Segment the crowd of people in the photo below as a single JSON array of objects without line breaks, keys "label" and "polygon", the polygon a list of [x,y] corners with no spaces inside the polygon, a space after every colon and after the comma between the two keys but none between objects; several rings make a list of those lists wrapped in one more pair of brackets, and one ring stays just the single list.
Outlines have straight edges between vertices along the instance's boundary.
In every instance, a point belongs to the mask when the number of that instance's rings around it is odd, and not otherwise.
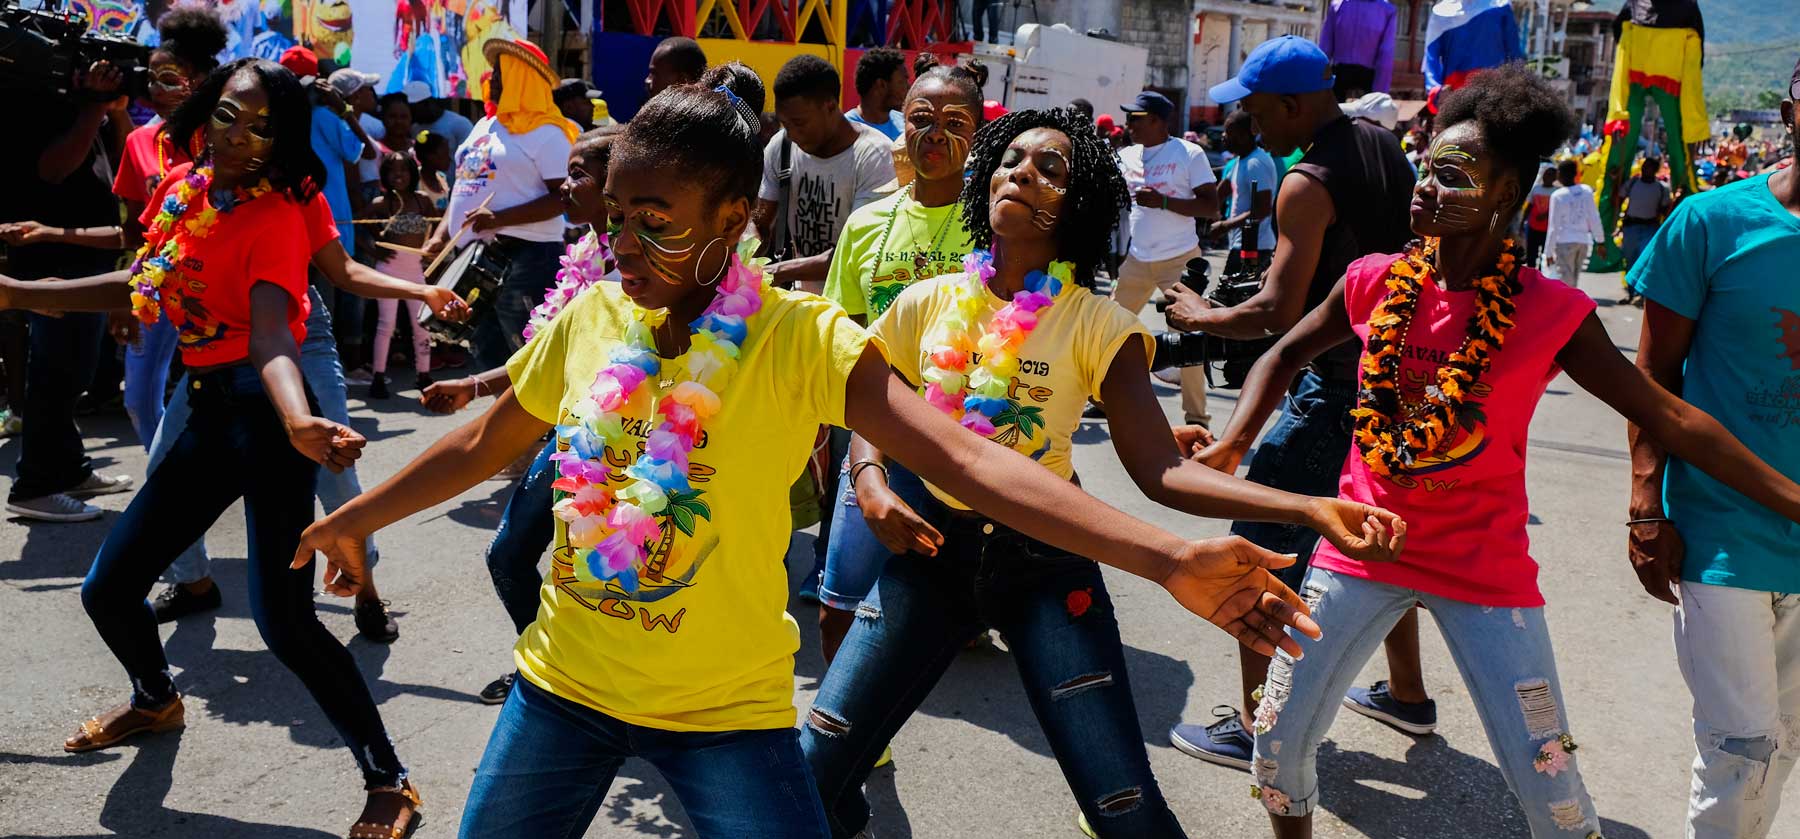
[{"label": "crowd of people", "polygon": [[[315,615],[315,586],[354,599],[360,633],[390,643],[400,630],[374,585],[375,533],[499,474],[516,480],[485,562],[517,637],[515,668],[479,693],[501,709],[462,813],[464,838],[582,833],[628,756],[658,768],[703,836],[870,837],[864,781],[961,651],[998,632],[1071,792],[1078,828],[1094,837],[1185,836],[1150,766],[1103,564],[1150,581],[1240,643],[1241,705],[1167,734],[1179,751],[1248,774],[1276,837],[1312,836],[1319,746],[1340,706],[1416,735],[1438,723],[1419,660],[1419,606],[1437,621],[1533,837],[1598,836],[1526,533],[1528,425],[1550,381],[1561,372],[1630,421],[1629,557],[1647,593],[1670,604],[1696,732],[1688,836],[1765,837],[1800,748],[1799,448],[1792,437],[1800,289],[1782,280],[1800,253],[1800,177],[1788,168],[1691,196],[1672,196],[1651,157],[1623,188],[1628,291],[1646,310],[1636,365],[1615,347],[1578,282],[1590,246],[1611,247],[1575,165],[1545,166],[1577,128],[1561,96],[1522,64],[1485,71],[1445,97],[1411,157],[1376,103],[1341,103],[1326,53],[1294,35],[1265,42],[1209,97],[1227,105],[1222,180],[1165,95],[1147,90],[1096,119],[1092,103],[1008,112],[984,98],[985,68],[870,49],[854,72],[855,108],[830,61],[800,55],[769,80],[672,37],[650,57],[643,108],[616,125],[530,41],[487,41],[486,116],[472,123],[416,90],[377,98],[377,79],[294,48],[280,61],[212,62],[226,35],[214,13],[185,7],[162,16],[145,125],[130,130],[116,71],[96,64],[17,158],[35,162],[0,232],[9,247],[0,300],[15,333],[29,326],[14,514],[59,522],[99,516],[83,499],[134,487],[88,467],[73,411],[109,340],[127,348],[122,391],[151,466],[87,572],[80,600],[131,685],[128,700],[79,724],[63,748],[77,753],[184,726],[185,706],[155,625],[219,606],[202,538],[234,500],[247,502],[250,612],[270,651],[299,678],[353,755],[368,795],[350,839],[412,836],[425,804],[352,657]],[[354,469],[368,441],[348,424],[349,385],[388,399],[404,326],[420,402],[442,414],[491,403],[366,492]],[[1179,369],[1183,424],[1170,427],[1151,382],[1166,361],[1137,313],[1160,294],[1170,328],[1228,342],[1267,341],[1227,419],[1210,413],[1203,367]],[[1188,541],[1083,490],[1070,457],[1084,417],[1103,417],[1124,473],[1167,512],[1232,520],[1231,536]],[[820,523],[806,583],[829,668],[809,709],[794,709],[795,622],[784,558],[795,528]],[[1261,271],[1258,290],[1227,306],[1181,282],[1209,240],[1225,238],[1233,271]],[[499,287],[469,301],[427,279],[453,255],[488,260]],[[467,331],[474,374],[443,379],[423,314]],[[1389,678],[1353,684],[1379,645]],[[1800,64],[1781,110],[1792,140]]]}]

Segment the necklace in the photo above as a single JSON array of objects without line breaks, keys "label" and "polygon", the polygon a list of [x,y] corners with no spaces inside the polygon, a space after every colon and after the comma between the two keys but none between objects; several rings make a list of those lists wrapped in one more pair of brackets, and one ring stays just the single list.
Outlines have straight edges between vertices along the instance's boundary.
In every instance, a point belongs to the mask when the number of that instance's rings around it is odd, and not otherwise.
[{"label": "necklace", "polygon": [[1410,243],[1406,252],[1391,264],[1383,281],[1388,293],[1370,314],[1367,354],[1362,363],[1362,383],[1357,406],[1353,411],[1355,441],[1363,460],[1373,472],[1390,477],[1408,470],[1414,462],[1436,450],[1457,424],[1464,402],[1513,326],[1514,296],[1517,292],[1515,241],[1505,239],[1494,273],[1475,279],[1476,302],[1461,347],[1438,369],[1436,383],[1416,406],[1403,404],[1398,381],[1405,344],[1423,284],[1432,277],[1439,239]]},{"label": "necklace", "polygon": [[[215,207],[208,198],[213,178],[213,167],[209,161],[192,169],[172,191],[166,193],[162,204],[146,232],[146,240],[136,254],[129,270],[132,312],[144,325],[154,324],[167,311],[171,322],[180,328],[186,321],[179,285],[168,289],[170,275],[175,272],[190,244],[210,236],[222,212],[229,212],[243,202],[256,199],[272,189],[266,178],[239,197],[234,193]],[[182,220],[196,202],[203,206],[193,218]]]},{"label": "necklace", "polygon": [[[913,259],[915,270],[922,270],[929,262],[929,254],[941,253],[941,247],[951,221],[956,215],[955,208],[957,204],[951,204],[951,211],[947,212],[931,242],[930,251],[921,250],[916,252]],[[876,251],[877,270],[885,252],[885,245],[897,220],[907,203],[914,201],[913,194],[913,185],[909,183],[903,196],[897,201],[880,238]],[[915,236],[914,242],[920,241],[919,237]]]},{"label": "necklace", "polygon": [[[566,541],[576,550],[575,577],[584,582],[614,582],[627,593],[636,592],[641,579],[660,580],[675,529],[692,537],[696,518],[710,518],[710,508],[688,482],[689,456],[703,436],[702,425],[722,409],[722,397],[737,369],[739,353],[748,336],[748,320],[762,309],[766,287],[765,261],[753,258],[758,242],[748,239],[739,246],[712,302],[692,324],[685,382],[663,377],[652,399],[651,417],[660,420],[644,441],[642,454],[619,475],[607,463],[607,449],[632,445],[623,414],[646,380],[662,375],[662,362],[656,354],[655,331],[667,321],[668,310],[636,310],[622,345],[614,349],[585,396],[570,409],[571,423],[556,428],[557,438],[565,446],[551,457],[559,464],[553,515],[566,523]],[[607,485],[616,479],[625,483],[616,490]]]},{"label": "necklace", "polygon": [[524,339],[528,341],[551,321],[576,297],[602,279],[609,270],[611,255],[607,234],[597,231],[590,231],[575,243],[569,245],[560,259],[561,267],[557,273],[555,285],[547,292],[543,302],[534,308],[522,333]]},{"label": "necklace", "polygon": [[[995,434],[994,418],[1010,407],[1006,393],[1019,369],[1018,351],[1039,322],[1042,313],[1052,306],[1071,276],[1072,264],[1064,261],[1051,262],[1048,273],[1033,270],[1024,278],[1024,288],[1013,295],[1012,300],[993,314],[979,338],[974,338],[974,320],[983,306],[988,283],[994,274],[990,252],[977,250],[964,257],[964,275],[952,285],[954,305],[927,343],[928,366],[922,371],[924,399],[984,438]],[[979,353],[979,366],[971,372],[971,360]]]}]

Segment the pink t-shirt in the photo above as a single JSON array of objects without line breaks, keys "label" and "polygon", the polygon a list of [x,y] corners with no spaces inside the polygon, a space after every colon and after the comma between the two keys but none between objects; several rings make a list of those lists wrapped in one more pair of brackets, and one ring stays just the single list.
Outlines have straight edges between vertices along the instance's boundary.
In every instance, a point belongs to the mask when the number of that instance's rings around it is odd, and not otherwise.
[{"label": "pink t-shirt", "polygon": [[[1312,563],[1342,574],[1486,606],[1535,607],[1545,603],[1537,584],[1537,565],[1529,553],[1525,458],[1531,416],[1551,380],[1560,372],[1554,359],[1595,305],[1586,294],[1524,267],[1517,274],[1523,289],[1515,296],[1515,324],[1463,405],[1456,428],[1438,449],[1406,473],[1389,478],[1370,471],[1353,444],[1340,477],[1339,497],[1388,508],[1408,521],[1408,536],[1402,555],[1393,563],[1365,563],[1349,559],[1327,543],[1320,543]],[[1438,368],[1462,345],[1476,293],[1447,291],[1429,280],[1422,288],[1418,308],[1405,339],[1400,379],[1403,400],[1419,401],[1427,386],[1435,386]],[[1385,296],[1384,277],[1396,255],[1372,255],[1348,266],[1345,283],[1346,310],[1366,356],[1371,312]]]}]

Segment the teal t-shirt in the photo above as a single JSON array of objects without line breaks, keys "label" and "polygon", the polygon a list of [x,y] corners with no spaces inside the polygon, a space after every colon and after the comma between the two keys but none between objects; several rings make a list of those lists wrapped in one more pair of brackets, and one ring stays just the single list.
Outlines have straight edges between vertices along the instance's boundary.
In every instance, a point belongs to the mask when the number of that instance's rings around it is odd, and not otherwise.
[{"label": "teal t-shirt", "polygon": [[[1749,449],[1787,477],[1800,479],[1800,282],[1794,270],[1800,263],[1800,220],[1776,200],[1766,174],[1691,197],[1679,204],[1628,275],[1629,286],[1649,299],[1697,323],[1684,374],[1683,398],[1716,418]],[[1702,473],[1691,465],[1671,458],[1665,477],[1665,513],[1674,520],[1688,548],[1682,576],[1686,581],[1782,593],[1800,592],[1800,527]]]}]

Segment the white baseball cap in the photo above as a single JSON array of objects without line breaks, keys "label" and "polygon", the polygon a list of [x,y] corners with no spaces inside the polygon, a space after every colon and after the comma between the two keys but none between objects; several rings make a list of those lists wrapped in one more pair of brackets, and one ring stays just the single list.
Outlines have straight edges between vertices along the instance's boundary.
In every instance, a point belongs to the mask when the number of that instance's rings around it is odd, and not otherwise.
[{"label": "white baseball cap", "polygon": [[381,78],[378,74],[364,73],[351,68],[344,68],[335,71],[328,76],[328,81],[337,91],[341,96],[349,97],[364,87],[372,87],[380,82]]},{"label": "white baseball cap", "polygon": [[1380,92],[1373,92],[1351,101],[1340,104],[1341,111],[1348,117],[1367,119],[1391,131],[1397,127],[1399,111],[1397,106],[1389,94]]}]

